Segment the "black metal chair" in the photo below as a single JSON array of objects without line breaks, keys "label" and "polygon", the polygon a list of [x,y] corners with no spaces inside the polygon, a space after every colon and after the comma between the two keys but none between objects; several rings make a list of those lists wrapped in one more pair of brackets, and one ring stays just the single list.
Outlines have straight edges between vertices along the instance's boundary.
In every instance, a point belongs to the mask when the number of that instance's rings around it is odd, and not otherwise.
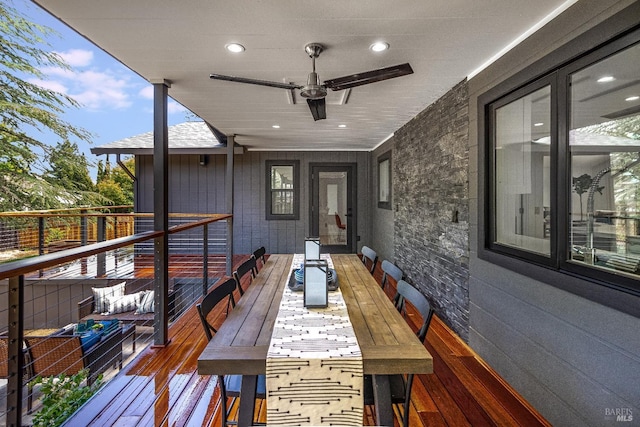
[{"label": "black metal chair", "polygon": [[[424,343],[433,314],[433,312],[427,299],[422,293],[404,280],[400,280],[397,285],[396,307],[402,314],[405,310],[406,301],[409,301],[421,315],[423,322],[417,334],[419,340]],[[403,427],[409,427],[409,409],[411,397],[411,391],[414,374],[406,375],[393,375],[389,377],[391,389],[391,400],[394,405],[403,405]],[[365,375],[364,382],[364,405],[374,405],[373,380],[370,375]]]},{"label": "black metal chair", "polygon": [[[235,279],[229,279],[217,286],[206,295],[201,303],[197,304],[196,306],[206,337],[210,341],[217,332],[216,328],[206,319],[208,315],[218,304],[226,299],[227,303],[227,315],[229,310],[229,306],[235,307],[235,301],[233,294],[236,284]],[[218,383],[221,391],[222,427],[238,423],[229,420],[230,411],[234,403],[236,398],[241,397],[240,393],[242,380],[242,375],[218,375]],[[266,399],[266,376],[260,375],[257,380],[256,395],[256,399]],[[227,401],[229,397],[233,398],[232,404],[227,408]]]},{"label": "black metal chair", "polygon": [[261,248],[256,249],[253,253],[252,257],[253,257],[256,263],[256,266],[253,273],[257,275],[258,271],[258,261],[260,261],[263,267],[266,261],[265,254],[266,254],[266,250],[264,246],[259,247]]},{"label": "black metal chair", "polygon": [[256,259],[252,256],[247,260],[240,264],[240,266],[233,272],[233,276],[236,281],[237,287],[241,296],[244,295],[244,290],[241,285],[241,280],[245,275],[250,274],[250,280],[256,277],[256,272],[257,268],[256,263]]},{"label": "black metal chair", "polygon": [[[378,257],[375,251],[367,246],[362,246],[362,261],[369,270],[371,274],[373,274],[378,260]],[[371,265],[369,268],[369,262]]]},{"label": "black metal chair", "polygon": [[381,284],[382,289],[385,289],[386,285],[388,281],[388,277],[392,277],[396,282],[396,284],[402,279],[404,274],[401,269],[387,260],[383,260],[381,266],[383,273]]},{"label": "black metal chair", "polygon": [[230,278],[210,291],[196,307],[205,332],[206,337],[209,342],[217,331],[208,321],[207,317],[213,308],[224,299],[227,298],[227,316],[229,311],[229,306],[235,307],[235,300],[233,296],[233,292],[236,286],[236,283],[234,279]]}]

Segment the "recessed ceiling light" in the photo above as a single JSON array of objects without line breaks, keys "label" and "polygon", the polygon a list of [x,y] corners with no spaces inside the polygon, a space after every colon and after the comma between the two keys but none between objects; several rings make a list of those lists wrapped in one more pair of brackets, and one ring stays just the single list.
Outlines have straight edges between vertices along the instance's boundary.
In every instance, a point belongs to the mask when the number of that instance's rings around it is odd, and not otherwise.
[{"label": "recessed ceiling light", "polygon": [[271,128],[278,129],[280,128],[280,125],[275,124],[271,126],[273,127]]},{"label": "recessed ceiling light", "polygon": [[613,81],[616,79],[612,76],[603,76],[596,81],[599,83],[604,83]]},{"label": "recessed ceiling light", "polygon": [[539,127],[544,125],[544,123],[540,122],[539,123],[535,123],[534,125],[535,127]]},{"label": "recessed ceiling light", "polygon": [[235,53],[239,53],[244,51],[245,49],[243,45],[236,43],[232,43],[228,44],[224,47],[229,51]]},{"label": "recessed ceiling light", "polygon": [[389,44],[385,42],[374,42],[370,47],[371,50],[375,52],[380,52],[389,49]]},{"label": "recessed ceiling light", "polygon": [[624,100],[630,102],[640,99],[640,96],[631,96],[627,98]]},{"label": "recessed ceiling light", "polygon": [[337,126],[340,128],[345,128],[348,126],[345,124],[341,124]]}]

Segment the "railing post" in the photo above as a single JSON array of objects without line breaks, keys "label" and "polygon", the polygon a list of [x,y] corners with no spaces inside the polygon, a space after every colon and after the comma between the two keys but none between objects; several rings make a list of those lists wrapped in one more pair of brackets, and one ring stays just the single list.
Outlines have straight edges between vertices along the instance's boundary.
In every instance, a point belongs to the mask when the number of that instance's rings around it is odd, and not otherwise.
[{"label": "railing post", "polygon": [[[97,217],[97,241],[102,242],[106,240],[106,216]],[[102,252],[97,255],[96,275],[99,277],[102,277],[106,275],[106,252]]]},{"label": "railing post", "polygon": [[203,296],[207,294],[208,290],[208,224],[204,224],[203,227]]},{"label": "railing post", "polygon": [[[45,220],[44,216],[39,216],[38,219],[38,252],[40,256],[44,254],[45,238]],[[42,277],[43,275],[43,270],[39,270],[39,276]]]},{"label": "railing post", "polygon": [[[114,216],[113,218],[114,238],[113,236],[114,239],[118,238],[118,216]],[[117,270],[118,264],[118,251],[114,251],[114,265]]]},{"label": "railing post", "polygon": [[9,299],[8,328],[8,375],[6,405],[6,425],[20,427],[22,420],[22,406],[24,361],[23,354],[23,339],[24,317],[23,313],[24,305],[24,275],[9,277]]},{"label": "railing post", "polygon": [[[85,209],[80,209],[80,234],[81,246],[86,246],[88,242],[88,233],[86,211]],[[80,262],[81,266],[81,274],[87,274],[88,269],[87,268],[87,258],[82,258]]]}]

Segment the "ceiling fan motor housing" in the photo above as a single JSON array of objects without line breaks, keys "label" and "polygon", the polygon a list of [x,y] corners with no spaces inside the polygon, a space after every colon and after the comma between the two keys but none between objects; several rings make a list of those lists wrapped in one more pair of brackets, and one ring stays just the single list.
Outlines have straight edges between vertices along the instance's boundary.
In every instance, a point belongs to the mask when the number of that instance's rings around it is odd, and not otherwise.
[{"label": "ceiling fan motor housing", "polygon": [[318,74],[315,72],[311,72],[308,77],[308,81],[306,86],[302,87],[300,92],[301,96],[306,98],[313,99],[317,99],[324,98],[327,94],[326,88],[320,85],[319,78]]}]

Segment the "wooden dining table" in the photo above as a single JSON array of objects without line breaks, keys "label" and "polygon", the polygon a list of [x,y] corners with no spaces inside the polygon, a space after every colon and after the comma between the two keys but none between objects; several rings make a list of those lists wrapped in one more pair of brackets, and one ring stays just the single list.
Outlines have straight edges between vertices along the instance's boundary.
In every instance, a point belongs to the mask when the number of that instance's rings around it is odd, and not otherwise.
[{"label": "wooden dining table", "polygon": [[[433,372],[433,358],[393,305],[380,286],[355,254],[331,254],[339,285],[347,306],[349,316],[361,350],[364,374],[373,376],[376,418],[379,425],[393,425],[393,414],[389,382],[389,374],[427,374]],[[272,254],[251,285],[241,298],[198,359],[198,372],[202,375],[221,375],[238,374],[243,375],[238,421],[238,426],[250,426],[253,422],[253,412],[257,375],[265,374],[267,355],[275,322],[284,290],[292,267],[293,254]]]}]

